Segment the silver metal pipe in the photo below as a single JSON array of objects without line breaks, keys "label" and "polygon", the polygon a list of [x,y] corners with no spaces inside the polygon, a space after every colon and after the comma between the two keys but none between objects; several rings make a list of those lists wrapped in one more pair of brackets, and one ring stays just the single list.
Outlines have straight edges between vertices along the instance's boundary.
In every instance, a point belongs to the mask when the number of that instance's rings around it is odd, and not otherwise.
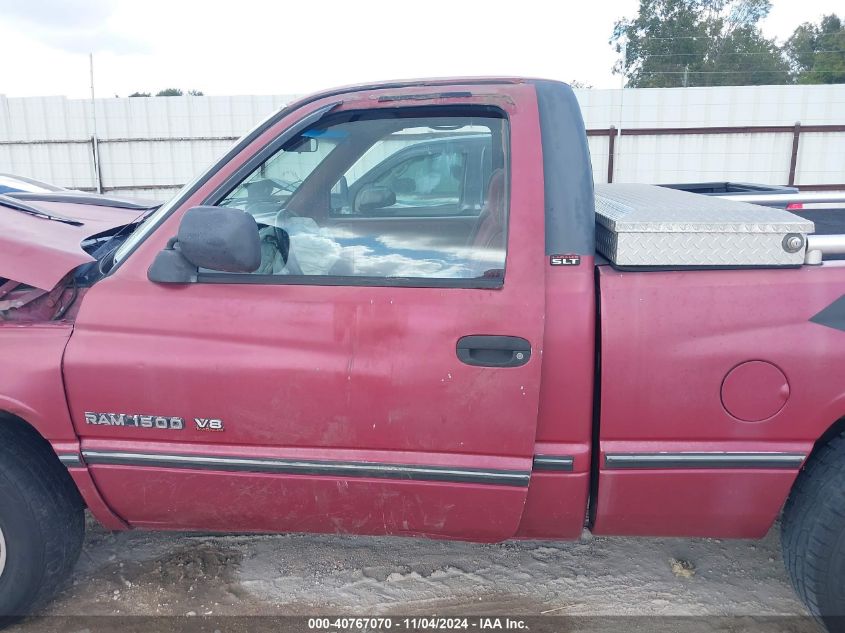
[{"label": "silver metal pipe", "polygon": [[835,255],[845,254],[845,235],[807,235],[807,248],[805,256],[805,264],[818,265],[822,263],[824,254]]},{"label": "silver metal pipe", "polygon": [[732,194],[720,196],[720,198],[763,205],[784,205],[794,203],[816,204],[817,203],[840,203],[845,202],[845,192],[800,192],[794,193],[754,194]]},{"label": "silver metal pipe", "polygon": [[845,254],[845,235],[814,235],[812,234],[807,236],[808,250],[813,249],[821,250],[826,254]]}]

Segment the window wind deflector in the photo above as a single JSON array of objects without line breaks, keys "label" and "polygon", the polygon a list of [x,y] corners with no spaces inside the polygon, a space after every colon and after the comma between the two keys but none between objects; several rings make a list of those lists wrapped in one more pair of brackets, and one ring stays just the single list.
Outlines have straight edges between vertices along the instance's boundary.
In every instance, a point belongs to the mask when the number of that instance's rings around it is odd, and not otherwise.
[{"label": "window wind deflector", "polygon": [[0,205],[14,210],[19,212],[49,220],[65,223],[74,226],[83,226],[84,223],[73,219],[48,213],[38,208],[5,195],[0,195]]}]

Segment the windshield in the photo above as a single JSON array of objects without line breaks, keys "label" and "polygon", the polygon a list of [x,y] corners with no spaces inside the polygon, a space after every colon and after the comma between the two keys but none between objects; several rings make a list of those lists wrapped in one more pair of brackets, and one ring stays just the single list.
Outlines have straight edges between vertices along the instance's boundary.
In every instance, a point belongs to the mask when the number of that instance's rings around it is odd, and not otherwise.
[{"label": "windshield", "polygon": [[253,168],[217,205],[242,209],[255,218],[261,242],[261,263],[253,274],[382,279],[481,279],[500,284],[504,276],[506,248],[507,198],[506,122],[496,110],[467,108],[416,108],[398,112],[343,112],[328,116],[291,139]]},{"label": "windshield", "polygon": [[[368,113],[345,112],[325,117],[282,141],[221,198],[204,203],[241,209],[252,215],[258,224],[262,255],[256,274],[388,278],[484,279],[501,285],[505,268],[507,212],[507,124],[500,112],[489,108],[420,108]],[[114,264],[120,263],[191,191],[185,190],[158,210],[115,251]]]},{"label": "windshield", "polygon": [[254,215],[260,216],[263,212],[275,213],[284,208],[306,179],[348,135],[345,131],[338,129],[311,129],[294,138],[268,160],[263,163],[256,169],[218,204],[224,206],[243,208]]}]

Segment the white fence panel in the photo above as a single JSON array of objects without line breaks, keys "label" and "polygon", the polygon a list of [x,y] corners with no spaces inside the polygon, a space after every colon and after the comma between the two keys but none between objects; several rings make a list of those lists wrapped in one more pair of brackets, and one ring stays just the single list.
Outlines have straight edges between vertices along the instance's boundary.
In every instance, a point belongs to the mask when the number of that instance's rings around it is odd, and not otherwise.
[{"label": "white fence panel", "polygon": [[617,138],[617,151],[616,160],[618,167],[614,181],[621,182],[644,182],[661,183],[729,180],[773,184],[783,184],[788,178],[792,137],[785,134],[721,134],[715,135],[624,136],[621,141]]},{"label": "white fence panel", "polygon": [[800,142],[801,146],[798,156],[797,171],[802,179],[798,182],[806,182],[830,185],[845,182],[843,175],[845,171],[845,132],[836,134],[822,134],[802,135]]},{"label": "white fence panel", "polygon": [[[294,99],[295,95],[99,99],[95,102],[55,97],[7,98],[0,95],[0,172],[15,173],[72,188],[97,190],[92,139],[96,129],[100,160],[100,183],[104,190],[119,194],[164,199],[208,166],[257,121]],[[755,126],[830,125],[845,126],[845,85],[777,86],[604,90],[576,90],[587,128],[596,132],[589,138],[595,182],[607,182],[610,126],[622,130],[615,138],[613,181],[655,183],[729,180],[781,184],[788,182],[792,142],[791,130],[774,133],[748,133],[647,135],[648,129]],[[801,131],[794,181],[800,185],[845,185],[845,130],[821,132]]]}]

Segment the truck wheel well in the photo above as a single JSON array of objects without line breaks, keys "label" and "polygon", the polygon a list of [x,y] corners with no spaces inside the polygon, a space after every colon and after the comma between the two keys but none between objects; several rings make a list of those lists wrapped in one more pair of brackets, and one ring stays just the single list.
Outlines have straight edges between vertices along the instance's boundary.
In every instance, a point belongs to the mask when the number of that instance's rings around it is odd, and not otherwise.
[{"label": "truck wheel well", "polygon": [[11,434],[13,438],[19,438],[21,446],[27,451],[34,452],[45,456],[53,463],[60,478],[64,480],[69,494],[73,495],[79,503],[84,506],[84,502],[78,489],[64,465],[62,464],[52,446],[31,424],[21,417],[5,411],[0,411],[0,424],[6,432]]},{"label": "truck wheel well", "polygon": [[833,438],[842,434],[845,433],[845,415],[833,423],[819,438],[815,443],[813,449],[808,457],[808,461],[825,445]]}]

